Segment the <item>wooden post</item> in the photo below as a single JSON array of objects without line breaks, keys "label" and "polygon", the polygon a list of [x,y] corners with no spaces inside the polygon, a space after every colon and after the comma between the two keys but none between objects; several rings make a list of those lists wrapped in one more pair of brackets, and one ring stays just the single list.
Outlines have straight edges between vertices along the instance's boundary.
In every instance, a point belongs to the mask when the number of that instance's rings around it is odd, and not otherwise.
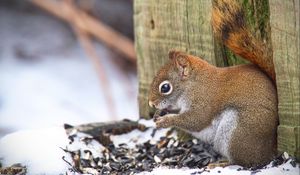
[{"label": "wooden post", "polygon": [[288,153],[297,157],[298,161],[300,160],[300,22],[300,8],[299,0],[270,0],[270,19],[272,34],[273,56],[275,65],[277,85],[279,105],[279,110],[280,124],[278,128],[278,147],[279,151],[287,151]]},{"label": "wooden post", "polygon": [[222,58],[218,63],[216,60],[214,41],[212,34],[212,29],[210,24],[211,14],[211,0],[191,0],[187,1],[179,0],[146,0],[134,0],[134,14],[135,44],[138,61],[139,91],[139,102],[140,116],[148,118],[150,111],[149,111],[147,98],[149,86],[154,76],[158,70],[168,59],[168,51],[173,48],[179,49],[188,53],[199,56],[204,59],[213,64],[223,65]]}]

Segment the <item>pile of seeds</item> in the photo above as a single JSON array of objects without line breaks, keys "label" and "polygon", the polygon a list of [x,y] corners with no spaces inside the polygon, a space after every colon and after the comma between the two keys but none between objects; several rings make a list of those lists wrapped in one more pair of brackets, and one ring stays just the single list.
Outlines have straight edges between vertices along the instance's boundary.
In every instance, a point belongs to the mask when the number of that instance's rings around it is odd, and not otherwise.
[{"label": "pile of seeds", "polygon": [[[92,132],[86,132],[92,130],[90,129],[81,129],[83,128],[91,128],[90,125],[83,125],[86,127],[68,127],[69,133],[70,145],[75,144],[79,141],[83,144],[75,149],[62,149],[70,155],[71,159],[67,156],[62,158],[71,166],[70,170],[75,172],[89,174],[133,174],[145,171],[150,171],[157,167],[164,166],[171,168],[179,168],[183,167],[194,168],[200,168],[199,170],[192,173],[193,174],[200,174],[204,171],[210,171],[209,169],[203,168],[210,163],[222,160],[222,157],[215,152],[210,145],[204,143],[197,139],[192,139],[184,141],[179,141],[173,131],[165,132],[164,133],[151,127],[143,127],[142,131],[139,127],[131,127],[137,124],[122,121],[122,123],[118,123],[118,129],[126,131],[125,133],[135,128],[140,130],[144,139],[142,139],[138,141],[129,137],[126,135],[120,137],[126,140],[117,143],[113,140],[110,140],[110,135],[115,135],[115,132],[110,132],[112,125],[97,125],[96,128],[102,130],[96,130],[93,126]],[[270,165],[250,168],[239,168],[235,171],[251,170],[251,174],[255,174],[263,169],[266,169],[270,167],[277,167],[289,161],[292,166],[296,167],[297,165],[295,160],[290,158],[287,154],[283,154],[272,161]],[[105,136],[106,137],[99,137],[98,134]],[[220,169],[217,173],[222,173]],[[140,141],[145,139],[144,143]],[[284,170],[289,172],[289,169]],[[135,133],[130,136],[137,134]]]},{"label": "pile of seeds", "polygon": [[27,171],[26,167],[21,165],[22,164],[13,164],[12,166],[8,167],[2,167],[0,162],[0,174],[3,175],[17,174],[18,175],[26,175],[26,171]]},{"label": "pile of seeds", "polygon": [[125,143],[115,145],[112,143],[108,145],[103,149],[101,158],[94,156],[91,151],[87,150],[73,152],[65,150],[67,152],[69,152],[74,162],[70,164],[74,171],[81,173],[104,174],[131,174],[146,171],[150,171],[159,166],[167,166],[171,168],[179,168],[183,167],[196,168],[201,168],[212,162],[216,162],[220,157],[217,153],[213,151],[212,147],[196,139],[184,141],[179,141],[170,135],[161,137],[159,141],[152,144],[150,140],[143,143],[135,145],[135,147],[131,148]]}]

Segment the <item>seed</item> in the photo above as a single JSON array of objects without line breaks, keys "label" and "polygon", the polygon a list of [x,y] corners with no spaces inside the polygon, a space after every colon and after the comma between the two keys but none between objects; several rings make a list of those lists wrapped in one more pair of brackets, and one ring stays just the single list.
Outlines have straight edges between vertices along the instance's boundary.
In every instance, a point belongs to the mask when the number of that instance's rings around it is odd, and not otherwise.
[{"label": "seed", "polygon": [[161,159],[157,156],[155,154],[154,159],[156,163],[160,163],[161,161]]}]

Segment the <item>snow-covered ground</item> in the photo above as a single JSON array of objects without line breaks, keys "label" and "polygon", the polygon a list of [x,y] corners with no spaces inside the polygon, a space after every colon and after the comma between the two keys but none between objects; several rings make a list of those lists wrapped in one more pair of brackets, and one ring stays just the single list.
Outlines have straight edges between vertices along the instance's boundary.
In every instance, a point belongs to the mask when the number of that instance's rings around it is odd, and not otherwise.
[{"label": "snow-covered ground", "polygon": [[3,160],[0,159],[4,167],[10,166],[17,163],[20,163],[28,168],[28,174],[59,174],[65,172],[67,172],[68,168],[65,163],[62,159],[63,150],[59,148],[68,144],[68,139],[66,135],[63,127],[52,127],[54,128],[38,129],[24,130],[15,132],[7,135],[3,137],[0,141],[0,156]]},{"label": "snow-covered ground", "polygon": [[[105,148],[97,142],[93,141],[87,144],[80,139],[88,135],[77,133],[76,139],[70,144],[65,131],[62,127],[57,127],[53,128],[34,130],[27,130],[14,133],[6,136],[0,140],[0,150],[2,150],[0,157],[5,157],[4,161],[2,161],[4,166],[8,166],[17,162],[27,166],[28,174],[67,174],[77,174],[77,173],[70,171],[71,166],[62,160],[63,155],[70,162],[72,162],[68,154],[64,152],[61,148],[68,149],[69,151],[84,150],[89,150],[94,157],[102,157],[102,152]],[[162,174],[167,175],[184,174],[188,175],[193,174],[209,175],[213,174],[232,175],[230,174],[249,175],[255,174],[262,175],[299,175],[300,171],[300,165],[298,164],[294,168],[290,163],[291,159],[281,165],[273,167],[271,163],[265,167],[254,171],[244,170],[239,166],[233,165],[222,168],[223,167],[217,167],[213,169],[201,168],[203,169],[190,169],[186,168],[176,169],[171,169],[167,167],[158,167],[150,172],[141,172],[140,175],[160,175]],[[134,130],[129,133],[110,137],[115,145],[126,143],[130,148],[139,143],[143,143],[149,140],[155,145],[161,136],[165,136],[168,129],[162,129],[157,131],[153,137],[151,136],[153,128],[151,128],[144,132]],[[287,157],[284,157],[288,159],[288,154],[283,154]],[[150,126],[148,121],[146,124]]]},{"label": "snow-covered ground", "polygon": [[242,167],[235,165],[233,165],[222,168],[223,167],[217,167],[213,169],[203,169],[205,168],[199,169],[192,169],[184,168],[177,170],[179,169],[170,169],[166,167],[161,167],[157,168],[150,172],[143,172],[138,175],[162,175],[160,174],[167,175],[194,175],[192,174],[199,175],[229,175],[254,175],[252,174],[261,175],[299,175],[300,171],[299,170],[299,165],[295,168],[291,165],[289,161],[277,167],[271,167],[271,165],[269,165],[264,169],[262,169],[256,172],[248,170],[237,170]]}]

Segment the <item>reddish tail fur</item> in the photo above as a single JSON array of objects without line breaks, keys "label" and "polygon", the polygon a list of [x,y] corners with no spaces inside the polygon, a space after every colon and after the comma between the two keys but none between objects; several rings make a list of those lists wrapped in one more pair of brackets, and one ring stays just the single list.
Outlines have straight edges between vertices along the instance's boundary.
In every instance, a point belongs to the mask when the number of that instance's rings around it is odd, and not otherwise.
[{"label": "reddish tail fur", "polygon": [[249,31],[246,27],[245,17],[241,5],[235,0],[214,0],[212,15],[212,24],[215,35],[230,49],[235,53],[240,56],[250,61],[254,64],[261,68],[265,73],[267,73],[274,82],[276,81],[275,74],[274,66],[273,62],[272,55],[263,42],[256,39]]}]

